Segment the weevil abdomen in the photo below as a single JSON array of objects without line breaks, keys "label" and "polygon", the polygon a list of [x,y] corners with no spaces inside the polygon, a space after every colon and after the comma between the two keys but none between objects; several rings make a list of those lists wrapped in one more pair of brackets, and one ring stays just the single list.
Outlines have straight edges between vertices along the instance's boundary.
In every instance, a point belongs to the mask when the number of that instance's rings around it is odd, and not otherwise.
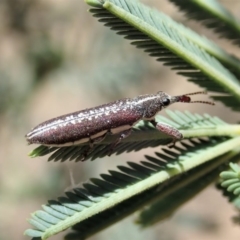
[{"label": "weevil abdomen", "polygon": [[102,105],[98,107],[87,109],[58,117],[44,122],[35,127],[31,132],[26,135],[27,140],[30,144],[35,143],[44,145],[59,146],[66,146],[75,145],[93,140],[105,135],[106,133],[115,134],[131,128],[134,124],[142,118],[141,105],[133,107],[132,99],[125,99]]}]

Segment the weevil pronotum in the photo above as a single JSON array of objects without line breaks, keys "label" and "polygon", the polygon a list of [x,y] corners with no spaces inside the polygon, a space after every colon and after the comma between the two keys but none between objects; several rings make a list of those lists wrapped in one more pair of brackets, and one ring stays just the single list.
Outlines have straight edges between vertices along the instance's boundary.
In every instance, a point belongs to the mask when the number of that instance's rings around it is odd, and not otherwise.
[{"label": "weevil pronotum", "polygon": [[33,144],[34,143],[49,146],[55,146],[59,147],[76,145],[87,142],[89,143],[89,151],[95,143],[102,141],[106,136],[108,134],[120,134],[116,141],[111,144],[110,155],[112,150],[121,140],[129,136],[134,125],[141,120],[149,121],[159,130],[169,135],[173,138],[173,144],[174,142],[183,138],[182,134],[176,129],[169,125],[162,123],[157,123],[155,120],[155,115],[164,108],[175,102],[196,103],[203,103],[213,105],[215,104],[211,102],[201,101],[191,101],[189,95],[202,94],[206,92],[198,92],[177,96],[171,96],[161,91],[156,94],[151,94],[141,95],[134,98],[126,98],[102,105],[57,117],[44,122],[35,127],[25,136],[29,144]]}]

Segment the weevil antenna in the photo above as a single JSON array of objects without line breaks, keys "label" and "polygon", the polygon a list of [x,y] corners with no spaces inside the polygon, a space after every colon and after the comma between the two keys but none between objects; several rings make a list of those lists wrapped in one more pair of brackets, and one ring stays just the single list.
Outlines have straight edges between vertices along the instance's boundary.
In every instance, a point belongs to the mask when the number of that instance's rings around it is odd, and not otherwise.
[{"label": "weevil antenna", "polygon": [[214,102],[206,101],[191,101],[187,103],[199,103],[211,105],[215,105],[215,103]]},{"label": "weevil antenna", "polygon": [[192,95],[203,94],[207,94],[207,92],[205,91],[198,91],[200,92],[195,92],[186,94],[179,96],[174,97],[173,100],[174,98],[173,102],[177,102],[192,103],[199,103],[211,105],[215,105],[215,103],[214,102],[206,101],[200,101],[202,100],[196,101],[191,101],[191,98],[188,96]]},{"label": "weevil antenna", "polygon": [[192,95],[196,95],[203,94],[207,94],[207,91],[198,91],[200,92],[196,92],[185,94],[183,94],[187,96]]}]

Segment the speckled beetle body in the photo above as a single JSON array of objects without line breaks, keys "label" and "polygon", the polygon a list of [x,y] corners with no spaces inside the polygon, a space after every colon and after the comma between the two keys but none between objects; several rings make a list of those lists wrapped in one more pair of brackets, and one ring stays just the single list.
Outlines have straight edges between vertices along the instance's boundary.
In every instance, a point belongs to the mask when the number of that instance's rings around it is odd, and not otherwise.
[{"label": "speckled beetle body", "polygon": [[[95,143],[103,140],[107,134],[120,134],[119,138],[113,143],[113,147],[124,138],[128,136],[131,132],[132,127],[140,120],[145,120],[149,121],[158,129],[170,135],[175,139],[181,139],[182,137],[181,133],[177,130],[166,124],[156,123],[154,119],[156,114],[164,108],[175,102],[191,102],[189,95],[197,94],[195,93],[178,96],[171,96],[163,92],[159,92],[156,94],[149,94],[143,95],[133,98],[128,98],[116,101],[96,107],[68,114],[55,118],[51,119],[40,124],[31,130],[26,136],[26,138],[29,144],[33,144],[33,143],[50,146],[69,146],[76,145],[87,142],[92,146]],[[197,102],[212,104],[210,102],[194,101]]]}]

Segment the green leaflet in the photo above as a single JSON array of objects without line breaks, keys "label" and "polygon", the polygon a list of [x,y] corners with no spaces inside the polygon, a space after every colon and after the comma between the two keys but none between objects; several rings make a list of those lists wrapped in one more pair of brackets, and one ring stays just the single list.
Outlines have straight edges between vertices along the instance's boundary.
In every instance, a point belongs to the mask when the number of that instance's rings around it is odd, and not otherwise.
[{"label": "green leaflet", "polygon": [[237,164],[231,163],[228,165],[230,166],[230,170],[222,172],[220,175],[221,179],[222,179],[221,186],[227,189],[228,192],[232,192],[235,195],[239,197],[240,197],[240,168]]},{"label": "green leaflet", "polygon": [[[138,216],[137,223],[141,225],[141,227],[147,227],[159,222],[173,215],[176,210],[188,201],[194,197],[201,191],[207,187],[210,184],[218,179],[219,173],[227,168],[225,161],[238,161],[240,155],[233,152],[231,152],[219,158],[214,160],[210,163],[200,166],[192,170],[188,174],[188,176],[185,180],[188,184],[183,184],[184,180],[183,181],[178,179],[175,184],[170,185],[171,190],[174,188],[175,191],[171,191],[173,194],[167,194],[168,190],[165,190],[161,195],[161,199],[157,201],[143,210]],[[219,162],[223,162],[223,164],[219,166]],[[166,195],[165,197],[162,195]]]},{"label": "green leaflet", "polygon": [[192,33],[184,34],[177,30],[176,24],[173,24],[173,21],[161,14],[148,8],[136,1],[122,0],[120,1],[114,0],[102,1],[103,3],[102,8],[95,8],[90,10],[93,14],[96,17],[107,26],[116,31],[119,35],[124,35],[126,39],[134,40],[133,44],[140,48],[142,48],[152,56],[157,57],[158,61],[163,61],[167,65],[172,67],[172,69],[179,70],[178,73],[189,78],[189,80],[205,88],[210,91],[214,91],[220,93],[227,93],[230,95],[222,96],[212,96],[216,100],[221,101],[227,106],[238,111],[240,103],[240,85],[238,80],[214,58],[201,49],[196,45],[197,41],[192,42],[192,38],[197,38],[189,35]]},{"label": "green leaflet", "polygon": [[232,40],[234,44],[240,45],[240,21],[225,8],[216,0],[210,0],[206,1],[198,0],[168,0],[178,6],[181,10],[186,12],[189,18],[195,19],[199,22],[200,20],[206,26],[213,29],[222,37]]},{"label": "green leaflet", "polygon": [[[222,192],[223,196],[227,198],[230,203],[234,206],[236,210],[238,215],[235,216],[231,219],[237,224],[239,224],[240,220],[239,212],[240,208],[240,167],[236,163],[232,163],[235,161],[229,160],[231,161],[229,165],[230,167],[231,168],[226,171],[221,172],[220,177],[220,181],[217,185],[217,188]],[[236,162],[239,162],[240,156],[237,156]]]},{"label": "green leaflet", "polygon": [[[131,162],[128,163],[128,166],[119,166],[119,171],[109,171],[109,174],[101,175],[101,178],[95,179],[90,179],[90,183],[84,184],[82,188],[74,189],[74,192],[66,193],[66,197],[61,197],[56,201],[50,201],[47,205],[43,205],[43,209],[34,213],[29,221],[35,229],[26,230],[25,234],[29,236],[45,239],[76,224],[88,220],[88,227],[90,223],[96,225],[96,221],[91,222],[91,218],[117,206],[117,205],[129,200],[136,195],[140,201],[144,200],[146,205],[146,199],[139,198],[139,194],[147,193],[147,201],[150,201],[149,196],[155,198],[161,183],[167,182],[169,179],[187,172],[187,171],[203,164],[227,153],[240,144],[240,137],[230,139],[213,139],[209,141],[191,142],[191,144],[184,144],[180,147],[176,147],[171,150],[165,148],[164,153],[158,153],[153,157],[149,157],[140,164]],[[82,227],[82,234],[90,234],[91,230],[85,227],[85,233]],[[142,206],[143,202],[137,203],[135,198],[133,203],[138,206]],[[213,162],[217,165],[217,160]],[[106,219],[102,219],[102,224]],[[234,154],[238,154],[237,150]],[[109,225],[108,219],[106,220]],[[219,162],[221,165],[223,162]]]}]

